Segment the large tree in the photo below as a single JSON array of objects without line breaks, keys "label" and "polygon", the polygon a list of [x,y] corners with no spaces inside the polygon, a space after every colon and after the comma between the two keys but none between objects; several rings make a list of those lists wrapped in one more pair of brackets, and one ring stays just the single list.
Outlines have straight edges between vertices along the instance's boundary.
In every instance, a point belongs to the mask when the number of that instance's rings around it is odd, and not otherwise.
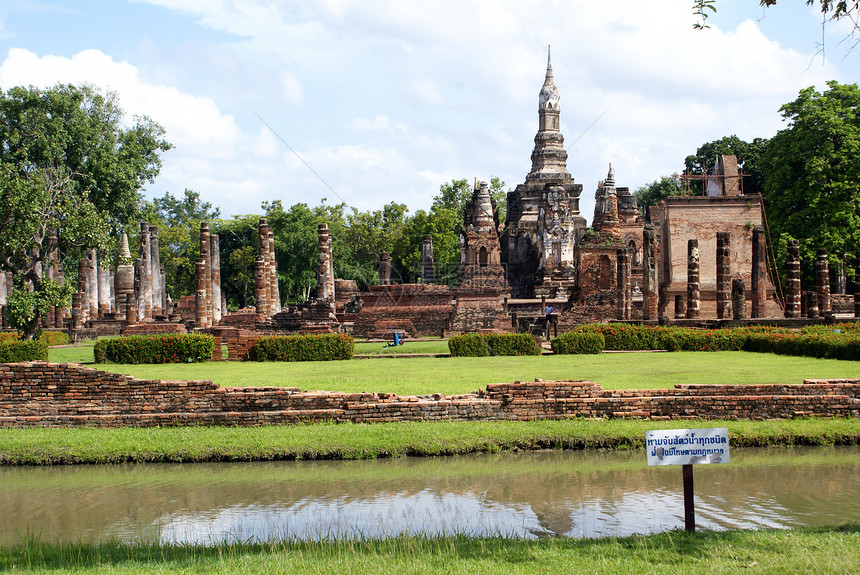
[{"label": "large tree", "polygon": [[[76,261],[83,248],[106,248],[126,224],[137,215],[141,199],[140,190],[145,183],[154,179],[161,166],[159,153],[170,148],[161,127],[148,118],[135,118],[132,127],[123,127],[123,113],[114,94],[103,94],[91,86],[58,85],[49,89],[15,87],[0,95],[0,269],[13,273],[14,290],[9,300],[10,320],[30,339],[35,334],[43,316],[51,306],[65,307],[70,304],[71,291],[68,285],[64,288],[47,279],[42,272],[48,265],[49,252],[56,250],[60,260]],[[48,238],[55,235],[58,240],[50,246]],[[77,268],[66,265],[67,273]]]},{"label": "large tree", "polygon": [[[707,173],[713,173],[714,165],[717,157],[721,155],[733,155],[737,157],[739,167],[745,176],[742,182],[744,194],[758,194],[763,192],[763,185],[764,177],[760,167],[761,157],[767,145],[768,140],[761,138],[756,138],[751,142],[743,141],[734,134],[711,142],[707,142],[698,148],[695,154],[687,156],[685,160],[685,165],[688,175],[701,175]],[[691,181],[689,187],[692,193],[696,195],[703,195],[703,181]]]},{"label": "large tree", "polygon": [[816,248],[827,248],[834,259],[847,252],[853,253],[860,248],[860,90],[856,84],[843,85],[831,80],[823,94],[812,87],[801,90],[796,100],[783,106],[780,110],[788,125],[771,139],[762,161],[765,175],[765,197],[771,232],[784,240],[789,236],[801,240],[801,256],[807,277],[811,275],[811,268]]}]

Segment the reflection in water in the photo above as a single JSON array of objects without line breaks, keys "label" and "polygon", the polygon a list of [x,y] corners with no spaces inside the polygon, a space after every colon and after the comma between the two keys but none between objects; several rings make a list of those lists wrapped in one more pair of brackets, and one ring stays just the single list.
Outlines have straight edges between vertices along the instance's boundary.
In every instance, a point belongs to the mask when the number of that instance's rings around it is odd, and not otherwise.
[{"label": "reflection in water", "polygon": [[[657,532],[684,526],[680,467],[647,468],[643,452],[540,452],[437,458],[353,461],[174,464],[29,468],[0,468],[1,546],[15,545],[26,533],[47,541],[101,541],[109,539],[209,543],[223,541],[365,537],[375,538],[403,533],[591,537]],[[860,448],[735,449],[728,465],[695,466],[697,522],[700,528],[715,529],[828,525],[860,521]]]}]

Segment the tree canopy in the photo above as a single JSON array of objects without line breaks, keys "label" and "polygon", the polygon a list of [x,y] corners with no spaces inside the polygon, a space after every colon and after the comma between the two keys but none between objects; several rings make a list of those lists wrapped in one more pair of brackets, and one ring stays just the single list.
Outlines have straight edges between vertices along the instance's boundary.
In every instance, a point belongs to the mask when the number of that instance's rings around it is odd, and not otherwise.
[{"label": "tree canopy", "polygon": [[0,258],[0,269],[12,272],[14,291],[9,297],[10,319],[29,338],[35,334],[41,318],[51,306],[68,306],[71,298],[71,286],[61,287],[42,275],[47,268],[49,252],[56,250],[60,261],[76,262],[83,248],[106,248],[118,231],[138,215],[142,186],[155,178],[161,167],[159,153],[172,147],[164,138],[164,129],[147,117],[135,118],[132,127],[122,127],[123,113],[114,94],[103,94],[91,86],[58,85],[48,89],[15,87],[0,95]]}]

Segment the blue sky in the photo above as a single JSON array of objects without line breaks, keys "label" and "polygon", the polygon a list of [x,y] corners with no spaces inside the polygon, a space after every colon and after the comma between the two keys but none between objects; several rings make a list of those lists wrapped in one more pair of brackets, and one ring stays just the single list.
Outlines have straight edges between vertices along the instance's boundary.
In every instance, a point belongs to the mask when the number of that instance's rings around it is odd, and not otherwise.
[{"label": "blue sky", "polygon": [[[772,136],[783,125],[777,109],[810,84],[823,88],[826,80],[857,83],[860,53],[844,50],[844,25],[829,25],[822,36],[821,16],[800,0],[784,0],[766,12],[753,0],[721,0],[707,30],[695,32],[690,0],[592,2],[574,1],[440,1],[417,3],[388,0],[325,0],[310,2],[249,0],[19,1],[0,6],[0,87],[88,82],[117,92],[128,115],[145,113],[163,125],[176,148],[163,156],[162,175],[145,190],[148,197],[193,188],[228,215],[259,212],[261,201],[280,199],[284,204],[344,201],[360,209],[377,209],[392,201],[406,203],[412,211],[428,207],[440,184],[453,178],[484,179],[499,175],[510,188],[522,182],[529,170],[537,117],[537,99],[545,71],[547,44],[552,45],[554,75],[561,94],[562,128],[569,150],[568,170],[583,187],[582,212],[590,220],[596,183],[605,177],[610,161],[617,170],[617,185],[634,188],[682,169],[684,157],[704,143],[733,133],[744,139]],[[822,38],[826,57],[817,54]]]}]

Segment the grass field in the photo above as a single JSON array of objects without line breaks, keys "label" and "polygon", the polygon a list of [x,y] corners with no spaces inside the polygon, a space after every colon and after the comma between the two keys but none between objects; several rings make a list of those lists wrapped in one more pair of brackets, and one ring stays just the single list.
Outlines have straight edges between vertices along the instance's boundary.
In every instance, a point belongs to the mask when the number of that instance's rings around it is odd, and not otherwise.
[{"label": "grass field", "polygon": [[332,424],[267,426],[247,428],[213,427],[28,429],[0,428],[0,465],[34,465],[87,463],[237,461],[299,459],[360,459],[417,455],[430,456],[537,449],[594,449],[603,448],[642,449],[646,431],[656,429],[707,427],[728,427],[732,447],[804,445],[857,445],[860,441],[860,419],[804,419],[776,421],[669,421],[568,419],[551,421],[490,421],[456,422],[435,421],[365,424]]},{"label": "grass field", "polygon": [[837,527],[801,529],[788,531],[672,532],[657,535],[588,540],[560,539],[523,540],[519,539],[455,537],[401,537],[381,540],[321,541],[302,543],[238,544],[203,547],[187,545],[78,544],[52,545],[29,541],[12,549],[0,549],[0,570],[25,573],[134,574],[224,573],[253,574],[273,573],[330,574],[402,573],[421,574],[453,573],[476,574],[594,573],[611,575],[688,573],[696,574],[747,573],[856,573],[860,560],[860,523]]},{"label": "grass field", "polygon": [[[491,383],[521,381],[569,379],[595,381],[607,389],[639,389],[664,388],[686,383],[715,384],[800,383],[806,378],[860,377],[860,362],[784,356],[746,352],[678,352],[674,353],[620,353],[592,355],[462,358],[393,358],[324,362],[281,363],[277,362],[208,362],[197,364],[139,365],[101,364],[93,367],[147,379],[207,379],[223,386],[292,386],[304,389],[352,392],[370,391],[409,394],[442,393],[452,395],[472,392]],[[72,347],[50,349],[51,361],[92,362],[92,347]]]}]

